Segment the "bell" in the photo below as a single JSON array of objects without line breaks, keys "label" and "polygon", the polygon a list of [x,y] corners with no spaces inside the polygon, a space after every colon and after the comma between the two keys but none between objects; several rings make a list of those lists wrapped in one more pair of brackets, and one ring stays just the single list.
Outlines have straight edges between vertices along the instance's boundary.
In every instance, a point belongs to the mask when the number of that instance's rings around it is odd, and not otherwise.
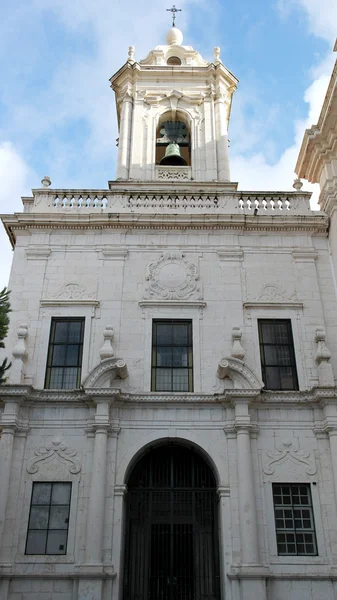
[{"label": "bell", "polygon": [[187,165],[186,160],[182,157],[180,153],[180,147],[176,142],[172,142],[166,146],[165,156],[161,160],[159,164],[169,166],[183,166]]}]

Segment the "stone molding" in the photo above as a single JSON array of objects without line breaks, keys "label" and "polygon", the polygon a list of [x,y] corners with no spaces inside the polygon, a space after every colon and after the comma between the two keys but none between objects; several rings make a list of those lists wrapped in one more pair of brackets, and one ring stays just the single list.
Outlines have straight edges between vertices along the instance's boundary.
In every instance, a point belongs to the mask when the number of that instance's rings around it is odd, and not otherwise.
[{"label": "stone molding", "polygon": [[39,448],[34,451],[35,457],[28,462],[27,469],[27,473],[34,474],[38,472],[40,467],[40,463],[45,461],[49,462],[53,457],[57,457],[63,463],[68,463],[69,471],[72,474],[78,474],[81,469],[81,462],[76,458],[77,454],[77,450],[68,448],[62,442],[59,437],[55,437],[45,448]]},{"label": "stone molding", "polygon": [[187,307],[204,308],[207,306],[207,302],[195,300],[194,301],[186,300],[143,300],[138,302],[138,305],[143,308],[150,307]]},{"label": "stone molding", "polygon": [[29,247],[25,249],[25,254],[27,259],[30,260],[47,260],[49,257],[51,253],[51,249],[49,247],[45,246],[29,246]]},{"label": "stone molding", "polygon": [[337,404],[337,387],[314,387],[310,390],[296,391],[267,391],[263,389],[257,394],[257,388],[228,389],[220,393],[178,393],[162,392],[126,393],[117,387],[87,387],[82,390],[36,390],[31,386],[3,385],[0,389],[0,399],[5,403],[43,403],[48,404],[64,402],[77,404],[82,403],[86,404],[91,395],[106,397],[112,397],[118,399],[118,403],[128,402],[133,403],[168,403],[231,403],[232,398],[254,398],[254,405],[281,407],[285,405],[315,405],[324,406],[328,404]]},{"label": "stone molding", "polygon": [[225,214],[216,214],[203,212],[193,215],[186,213],[165,214],[164,212],[150,213],[108,213],[94,214],[86,212],[79,218],[72,219],[70,215],[62,214],[62,218],[56,212],[49,212],[45,214],[18,214],[3,216],[3,222],[13,247],[15,246],[15,231],[46,230],[54,230],[91,231],[97,229],[121,230],[125,229],[142,230],[174,230],[179,229],[184,231],[195,230],[226,230],[248,232],[253,231],[290,232],[306,232],[326,237],[328,229],[328,217],[324,214],[320,215],[316,214],[308,215],[305,219],[299,215],[291,215],[274,217],[270,215],[265,215],[256,217],[252,215],[229,212]]},{"label": "stone molding", "polygon": [[284,440],[276,450],[268,450],[266,453],[266,458],[262,467],[263,471],[266,475],[273,475],[278,467],[288,460],[303,466],[306,475],[312,475],[316,474],[317,468],[316,470],[315,459],[313,453],[296,448],[291,440]]}]

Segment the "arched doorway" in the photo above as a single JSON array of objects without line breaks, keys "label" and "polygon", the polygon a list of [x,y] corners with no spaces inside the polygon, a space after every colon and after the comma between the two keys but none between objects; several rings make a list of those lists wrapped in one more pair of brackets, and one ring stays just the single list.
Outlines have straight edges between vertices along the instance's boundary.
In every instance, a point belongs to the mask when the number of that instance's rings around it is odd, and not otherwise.
[{"label": "arched doorway", "polygon": [[136,464],[128,478],[128,493],[126,499],[126,529],[124,575],[124,600],[218,600],[220,593],[219,558],[216,482],[211,469],[200,455],[192,449],[172,443],[150,449]]}]

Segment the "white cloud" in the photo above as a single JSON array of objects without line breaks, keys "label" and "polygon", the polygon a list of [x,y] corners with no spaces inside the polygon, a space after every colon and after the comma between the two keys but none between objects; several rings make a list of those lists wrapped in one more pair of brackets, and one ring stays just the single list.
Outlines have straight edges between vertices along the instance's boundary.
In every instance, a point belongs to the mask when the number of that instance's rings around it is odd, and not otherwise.
[{"label": "white cloud", "polygon": [[[22,195],[30,195],[28,182],[35,176],[31,171],[14,147],[9,142],[0,143],[0,179],[1,183],[0,190],[0,213],[5,214],[22,211],[22,204],[20,199]],[[0,240],[0,252],[1,258],[0,281],[0,289],[7,285],[12,257],[12,252],[10,244],[6,234],[1,227]]]},{"label": "white cloud", "polygon": [[[335,58],[330,50],[325,58],[310,71],[313,81],[304,94],[304,99],[308,106],[308,114],[306,119],[294,122],[294,137],[292,145],[285,149],[276,163],[269,163],[265,153],[254,153],[249,156],[240,151],[231,156],[231,175],[234,180],[239,181],[241,189],[256,190],[260,189],[277,190],[292,189],[294,170],[305,129],[316,123],[320,113],[330,78]],[[283,14],[288,16],[293,8],[300,8],[306,10],[310,31],[314,34],[331,42],[336,34],[337,10],[337,4],[335,0],[279,0],[278,5]],[[319,186],[304,182],[303,190],[312,192],[311,206],[314,210],[318,210]],[[252,128],[253,133],[257,131],[259,123],[254,122]]]},{"label": "white cloud", "polygon": [[285,16],[289,16],[294,9],[301,9],[305,11],[307,19],[309,31],[318,37],[320,37],[332,43],[333,43],[336,37],[337,9],[337,5],[336,0],[279,0],[278,5],[280,12]]}]

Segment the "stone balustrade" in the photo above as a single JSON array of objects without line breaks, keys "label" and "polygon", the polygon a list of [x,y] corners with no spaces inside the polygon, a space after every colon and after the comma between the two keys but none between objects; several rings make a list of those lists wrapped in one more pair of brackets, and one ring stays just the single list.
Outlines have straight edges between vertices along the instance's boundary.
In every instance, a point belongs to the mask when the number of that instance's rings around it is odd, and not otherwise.
[{"label": "stone balustrade", "polygon": [[289,215],[309,215],[311,211],[309,202],[311,194],[304,192],[290,192],[286,193],[274,192],[265,193],[210,189],[209,194],[204,190],[189,192],[180,188],[169,193],[155,190],[150,191],[129,189],[91,190],[61,190],[45,189],[33,190],[33,198],[23,198],[24,211],[34,213],[59,212],[80,214],[97,213],[136,213],[173,214],[239,214],[284,216]]}]

